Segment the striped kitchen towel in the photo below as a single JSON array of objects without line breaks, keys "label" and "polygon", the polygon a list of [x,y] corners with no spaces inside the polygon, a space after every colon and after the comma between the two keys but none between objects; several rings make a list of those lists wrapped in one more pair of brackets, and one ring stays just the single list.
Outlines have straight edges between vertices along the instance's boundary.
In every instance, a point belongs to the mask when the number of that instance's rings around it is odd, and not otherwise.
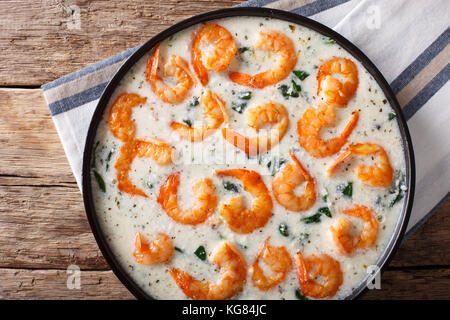
[{"label": "striped kitchen towel", "polygon": [[[416,190],[414,206],[407,231],[409,237],[450,195],[450,109],[448,105],[450,101],[449,68],[450,49],[449,42],[450,0],[423,1],[391,0],[251,0],[239,6],[261,6],[286,10],[309,17],[334,29],[358,46],[378,67],[392,87],[401,105],[411,133],[416,157]],[[81,186],[82,159],[85,139],[91,118],[101,93],[112,76],[126,58],[130,56],[138,47],[136,47],[42,86],[50,111],[78,185]]]}]

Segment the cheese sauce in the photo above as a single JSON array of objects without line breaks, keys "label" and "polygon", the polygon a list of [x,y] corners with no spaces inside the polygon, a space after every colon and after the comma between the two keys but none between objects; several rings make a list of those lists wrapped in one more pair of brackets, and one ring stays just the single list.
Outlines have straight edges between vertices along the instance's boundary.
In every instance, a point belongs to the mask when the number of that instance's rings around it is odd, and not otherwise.
[{"label": "cheese sauce", "polygon": [[[92,183],[97,215],[110,246],[125,270],[148,294],[157,299],[187,299],[167,270],[173,267],[185,271],[201,281],[215,281],[219,275],[219,268],[207,260],[201,260],[194,252],[202,245],[208,254],[216,245],[225,240],[234,244],[240,251],[250,267],[262,243],[269,237],[271,246],[285,246],[293,259],[300,250],[304,257],[324,253],[339,261],[343,276],[343,282],[333,299],[345,298],[362,280],[384,249],[392,233],[403,206],[405,161],[401,138],[394,111],[374,79],[357,60],[331,39],[302,26],[274,19],[247,17],[236,17],[214,21],[227,29],[233,36],[238,49],[228,68],[222,72],[209,71],[209,81],[205,88],[196,84],[182,103],[173,105],[162,102],[145,80],[145,70],[149,55],[144,56],[126,75],[110,101],[110,105],[122,92],[135,93],[147,98],[146,103],[132,109],[132,115],[136,128],[135,137],[157,137],[172,145],[174,153],[173,163],[161,167],[149,158],[135,158],[129,173],[130,180],[147,194],[148,198],[118,191],[115,165],[123,142],[114,137],[108,126],[108,109],[98,127],[94,148]],[[356,92],[345,108],[336,108],[336,127],[322,129],[321,136],[325,140],[339,135],[350,119],[352,112],[359,111],[359,121],[341,151],[329,157],[313,158],[298,144],[297,121],[307,109],[320,100],[316,94],[318,86],[316,76],[320,65],[334,57],[344,57],[352,60],[357,65],[359,84]],[[221,204],[236,196],[235,187],[249,205],[251,198],[238,180],[214,176],[214,169],[242,168],[259,172],[273,199],[272,215],[265,226],[248,234],[236,234],[220,219],[219,210]],[[288,110],[290,125],[280,143],[267,152],[251,158],[222,138],[221,128],[226,126],[246,136],[255,136],[265,131],[257,133],[246,125],[245,110],[260,105],[270,100],[281,104]],[[192,184],[202,178],[211,178],[215,186],[219,204],[208,221],[194,226],[177,223],[167,215],[156,200],[161,186],[168,176],[179,171],[181,180],[178,192],[179,207],[188,208],[194,204]],[[272,69],[277,55],[253,48],[259,39],[259,31],[275,30],[290,38],[294,43],[297,63],[293,70],[303,71],[300,77],[291,72],[288,77],[276,84],[260,89],[245,87],[230,81],[228,74],[231,70],[252,74]],[[330,228],[343,215],[341,211],[353,204],[359,204],[373,209],[379,222],[379,232],[375,244],[367,250],[358,250],[347,256],[339,252],[332,239]],[[317,199],[311,208],[302,212],[288,211],[275,200],[272,191],[272,177],[286,163],[291,163],[289,151],[293,152],[315,180]],[[395,174],[392,186],[386,188],[369,186],[361,182],[353,170],[360,164],[375,162],[369,157],[353,157],[340,165],[332,177],[325,172],[349,143],[377,143],[385,149]],[[194,127],[203,124],[202,108],[196,101],[208,87],[225,102],[229,121],[201,142],[194,143],[182,139],[170,127],[170,122],[190,123]],[[139,231],[147,239],[161,232],[171,236],[176,249],[168,262],[149,265],[137,264],[133,256],[135,235]],[[283,281],[268,291],[262,291],[252,284],[251,275],[247,271],[247,280],[241,292],[232,299],[296,299],[296,291],[301,292],[294,263],[293,268]],[[195,26],[176,34],[161,43],[161,65],[173,54],[179,55],[191,65],[191,49],[192,35],[201,26]],[[359,219],[349,218],[356,226],[355,235],[361,226]],[[331,215],[317,214],[319,209],[327,207]],[[167,85],[175,84],[165,77]],[[304,192],[300,185],[298,195]],[[316,219],[303,219],[315,215]],[[264,265],[262,270],[271,273]]]}]

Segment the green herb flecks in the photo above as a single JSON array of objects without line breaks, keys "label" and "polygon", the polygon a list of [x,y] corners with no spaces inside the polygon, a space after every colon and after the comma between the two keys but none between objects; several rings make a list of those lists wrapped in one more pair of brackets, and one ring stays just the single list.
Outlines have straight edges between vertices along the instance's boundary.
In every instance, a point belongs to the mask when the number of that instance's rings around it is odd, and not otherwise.
[{"label": "green herb flecks", "polygon": [[278,229],[279,229],[280,234],[286,237],[289,235],[288,228],[289,227],[285,224],[280,224]]},{"label": "green herb flecks", "polygon": [[189,108],[193,108],[199,105],[199,97],[195,96],[194,96],[192,101],[190,102],[188,106]]},{"label": "green herb flecks", "polygon": [[182,120],[187,126],[192,127],[192,121],[189,119],[184,119]]},{"label": "green herb flecks", "polygon": [[283,84],[279,86],[279,89],[281,94],[285,99],[289,99],[291,97],[295,98],[299,97],[299,93],[301,90],[301,86],[298,84],[292,79],[291,81],[291,85],[293,86],[288,86],[287,84]]},{"label": "green herb flecks", "polygon": [[143,183],[144,187],[149,188],[147,189],[151,189],[155,186],[148,180],[144,180]]},{"label": "green herb flecks", "polygon": [[291,80],[292,84],[292,88],[291,97],[298,97],[299,95],[300,90],[301,92],[301,86],[297,84],[294,80]]},{"label": "green herb flecks", "polygon": [[309,239],[310,234],[308,233],[302,233],[304,232],[300,233],[300,237],[299,238],[301,243],[302,243],[307,240]]},{"label": "green herb flecks", "polygon": [[394,120],[392,119],[396,118],[397,115],[394,113],[389,113],[388,116],[388,120]]},{"label": "green herb flecks", "polygon": [[252,92],[250,91],[242,91],[244,92],[240,92],[237,97],[240,99],[245,100],[250,100],[252,97]]},{"label": "green herb flecks", "polygon": [[204,247],[205,246],[199,246],[194,253],[197,257],[203,261],[205,261],[207,256],[206,251]]},{"label": "green herb flecks", "polygon": [[247,107],[247,103],[245,102],[240,103],[232,102],[232,110],[233,110],[241,114],[243,113],[243,112],[246,108]]},{"label": "green herb flecks", "polygon": [[328,196],[328,192],[326,189],[326,193],[323,194],[322,197],[323,202],[327,202]]},{"label": "green herb flecks", "polygon": [[295,295],[298,300],[310,300],[305,296],[303,295],[299,289],[296,289],[295,291]]},{"label": "green herb flecks", "polygon": [[109,169],[109,164],[113,154],[114,154],[114,150],[111,150],[108,154],[105,160],[106,162],[106,171],[110,170]]},{"label": "green herb flecks", "polygon": [[334,44],[337,42],[333,39],[328,37],[324,37],[323,40],[325,44]]},{"label": "green herb flecks", "polygon": [[330,218],[332,217],[331,213],[328,207],[322,207],[318,209],[318,210],[314,215],[300,219],[302,221],[307,224],[315,223],[319,223],[321,220],[321,216],[324,215]]},{"label": "green herb flecks", "polygon": [[95,178],[101,191],[106,192],[106,186],[103,178],[95,169],[93,170],[94,176]]},{"label": "green herb flecks", "polygon": [[390,187],[389,192],[390,193],[395,195],[394,199],[390,202],[389,206],[392,207],[402,199],[403,199],[405,191],[405,178],[404,174],[400,171],[396,171],[395,176],[394,184]]},{"label": "green herb flecks", "polygon": [[184,252],[181,248],[175,246],[174,249],[175,250],[181,253],[185,253]]},{"label": "green herb flecks", "polygon": [[293,72],[295,76],[301,80],[302,81],[306,79],[310,74],[308,72],[300,70],[294,70]]},{"label": "green herb flecks", "polygon": [[293,32],[295,31],[296,27],[293,25],[289,25],[289,29]]},{"label": "green herb flecks", "polygon": [[348,182],[348,184],[346,185],[338,185],[338,191],[342,192],[343,195],[350,198],[352,197],[353,186],[353,182]]},{"label": "green herb flecks", "polygon": [[223,186],[226,190],[236,192],[234,193],[239,193],[239,189],[238,186],[228,181],[224,181],[223,184]]},{"label": "green herb flecks", "polygon": [[307,224],[316,223],[320,222],[321,220],[321,213],[317,212],[317,213],[311,216],[306,217],[302,218],[301,217],[301,221]]},{"label": "green herb flecks", "polygon": [[250,48],[248,47],[240,47],[238,50],[239,54],[241,54],[245,52],[250,50]]},{"label": "green herb flecks", "polygon": [[274,158],[276,159],[271,160],[267,163],[267,167],[271,175],[274,176],[279,170],[283,164],[287,162],[288,161],[282,158]]},{"label": "green herb flecks", "polygon": [[318,209],[318,212],[330,218],[332,217],[331,213],[328,207],[322,207]]}]

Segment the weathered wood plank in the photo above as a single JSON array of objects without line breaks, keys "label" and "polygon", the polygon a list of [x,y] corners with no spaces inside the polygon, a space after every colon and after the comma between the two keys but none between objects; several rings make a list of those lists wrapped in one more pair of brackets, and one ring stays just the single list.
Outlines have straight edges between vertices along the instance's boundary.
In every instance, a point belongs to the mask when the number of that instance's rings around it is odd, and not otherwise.
[{"label": "weathered wood plank", "polygon": [[[48,270],[0,269],[0,299],[132,299],[133,297],[114,275],[111,271],[81,271],[80,276],[81,284],[80,289],[71,290],[67,288],[68,273],[64,270]],[[366,299],[450,299],[450,268],[439,268],[439,269],[389,270],[383,274],[380,290],[370,290],[361,298]]]},{"label": "weathered wood plank", "polygon": [[[69,187],[58,187],[20,186],[0,185],[0,267],[23,268],[60,268],[64,269],[71,264],[75,264],[84,269],[109,269],[98,248],[87,221],[81,199],[81,194],[77,188]],[[0,176],[0,184],[3,180]]]},{"label": "weathered wood plank", "polygon": [[[67,283],[69,274],[64,270],[37,270],[15,269],[0,269],[0,299],[102,299],[132,299],[134,298],[124,286],[120,282],[111,271],[80,271],[80,289],[68,289]],[[73,282],[69,278],[69,283],[73,284]]]},{"label": "weathered wood plank", "polygon": [[449,252],[450,244],[450,199],[448,199],[427,222],[406,241],[398,251],[395,257],[390,264],[390,266],[401,267],[442,265],[450,266],[450,256]]},{"label": "weathered wood plank", "polygon": [[[39,180],[41,184],[53,185],[63,183],[76,183],[60,142],[47,105],[40,89],[0,89],[0,148],[1,152],[0,163],[0,176],[6,176],[33,177]],[[30,178],[28,184],[38,183]]]},{"label": "weathered wood plank", "polygon": [[419,269],[397,270],[387,270],[381,278],[381,289],[377,289],[370,290],[361,298],[366,300],[383,299],[434,299],[450,299],[450,268],[438,268],[434,269]]},{"label": "weathered wood plank", "polygon": [[0,66],[0,85],[39,85],[57,78],[144,42],[156,34],[177,22],[194,15],[239,4],[244,0],[226,0],[222,1],[208,0],[189,1],[171,0],[135,1],[131,0],[113,1],[106,0],[96,1],[77,0],[73,1],[62,1],[50,0],[34,1],[2,0],[0,4],[0,52],[2,52],[2,62]]}]

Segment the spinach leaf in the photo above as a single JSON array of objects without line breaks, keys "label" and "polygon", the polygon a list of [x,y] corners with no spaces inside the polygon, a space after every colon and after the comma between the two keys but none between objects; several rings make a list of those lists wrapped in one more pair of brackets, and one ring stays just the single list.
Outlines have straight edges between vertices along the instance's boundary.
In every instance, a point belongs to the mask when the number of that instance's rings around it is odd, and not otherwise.
[{"label": "spinach leaf", "polygon": [[101,190],[104,192],[106,192],[106,186],[103,178],[95,169],[93,170],[94,176],[97,182],[100,189]]},{"label": "spinach leaf", "polygon": [[241,114],[242,114],[245,109],[246,109],[247,105],[247,103],[246,102],[238,103],[232,102],[232,109],[237,112]]},{"label": "spinach leaf", "polygon": [[188,107],[193,108],[199,105],[199,97],[195,96],[194,96],[192,101],[189,103]]},{"label": "spinach leaf", "polygon": [[287,160],[280,158],[276,158],[272,160],[271,160],[267,163],[267,167],[272,176],[274,176],[279,170],[283,164],[287,162]]},{"label": "spinach leaf", "polygon": [[335,40],[327,37],[324,37],[323,39],[325,44],[335,44],[336,42]]},{"label": "spinach leaf", "polygon": [[318,213],[324,214],[325,215],[330,218],[332,217],[331,213],[328,207],[320,207],[322,208],[318,209]]},{"label": "spinach leaf", "polygon": [[323,215],[319,212],[317,212],[317,213],[311,216],[302,218],[301,221],[302,221],[307,224],[316,223],[317,223],[321,221],[321,215]]},{"label": "spinach leaf", "polygon": [[189,119],[184,119],[182,120],[187,126],[192,127],[192,121]]},{"label": "spinach leaf", "polygon": [[238,186],[228,181],[224,181],[223,184],[223,186],[226,190],[236,192],[234,193],[239,193],[239,191]]},{"label": "spinach leaf", "polygon": [[285,224],[280,224],[278,229],[279,229],[280,234],[286,237],[289,235],[288,230],[288,226]]},{"label": "spinach leaf", "polygon": [[338,191],[341,191],[344,196],[351,198],[352,196],[353,186],[353,182],[347,182],[349,183],[345,186],[346,185],[339,185],[338,187]]},{"label": "spinach leaf", "polygon": [[299,289],[296,289],[295,291],[295,295],[298,300],[310,300],[305,296],[303,295]]},{"label": "spinach leaf", "polygon": [[206,255],[207,257],[206,251],[204,247],[205,246],[199,246],[194,253],[198,258],[204,261],[205,259],[206,261]]},{"label": "spinach leaf", "polygon": [[238,50],[239,54],[241,54],[245,52],[250,50],[250,48],[248,47],[240,47]]},{"label": "spinach leaf", "polygon": [[252,92],[250,91],[243,91],[238,94],[238,98],[244,100],[250,100],[252,96]]},{"label": "spinach leaf", "polygon": [[298,78],[302,81],[306,79],[310,74],[308,72],[300,70],[294,70],[293,72],[296,77],[297,75],[297,79]]},{"label": "spinach leaf", "polygon": [[178,247],[175,246],[174,249],[175,250],[181,253],[184,253],[184,251]]}]

